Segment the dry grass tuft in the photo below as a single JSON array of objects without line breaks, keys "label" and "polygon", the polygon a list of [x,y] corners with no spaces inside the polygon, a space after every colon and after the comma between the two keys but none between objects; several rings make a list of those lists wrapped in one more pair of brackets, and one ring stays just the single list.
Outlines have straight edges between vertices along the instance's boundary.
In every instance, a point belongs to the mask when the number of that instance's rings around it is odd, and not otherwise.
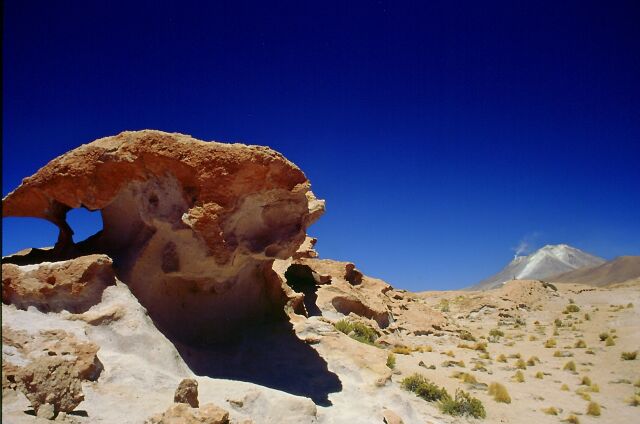
[{"label": "dry grass tuft", "polygon": [[595,402],[590,402],[587,407],[587,415],[596,416],[600,416],[601,414],[601,409],[599,404]]},{"label": "dry grass tuft", "polygon": [[543,408],[542,410],[545,414],[550,415],[558,415],[558,410],[554,407],[553,406],[548,408]]},{"label": "dry grass tuft", "polygon": [[489,385],[488,394],[493,397],[496,402],[511,404],[511,398],[505,386],[496,382],[494,382]]},{"label": "dry grass tuft", "polygon": [[569,361],[564,365],[563,370],[574,372],[576,371],[576,366],[574,362],[573,361]]},{"label": "dry grass tuft", "polygon": [[401,345],[397,345],[392,348],[392,352],[396,354],[409,355],[410,355],[412,351],[409,347]]},{"label": "dry grass tuft", "polygon": [[523,373],[521,372],[523,371],[518,370],[513,377],[517,382],[521,383],[525,382],[525,378]]}]

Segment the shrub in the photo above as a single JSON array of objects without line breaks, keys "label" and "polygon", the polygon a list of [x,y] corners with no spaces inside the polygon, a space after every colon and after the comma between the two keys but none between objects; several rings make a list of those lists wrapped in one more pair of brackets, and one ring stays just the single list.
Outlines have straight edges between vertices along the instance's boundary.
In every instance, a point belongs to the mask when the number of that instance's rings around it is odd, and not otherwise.
[{"label": "shrub", "polygon": [[591,384],[589,389],[590,389],[591,392],[598,393],[600,392],[599,385],[594,383],[595,384]]},{"label": "shrub", "polygon": [[584,376],[581,381],[580,384],[581,385],[591,386],[592,383],[590,378],[588,376]]},{"label": "shrub", "polygon": [[588,349],[584,351],[586,352],[584,353],[591,355],[595,355],[595,353],[592,349]]},{"label": "shrub", "polygon": [[531,356],[527,361],[527,365],[529,366],[533,366],[537,364],[535,363],[540,363],[540,361],[538,357],[536,356]]},{"label": "shrub", "polygon": [[580,308],[576,305],[572,303],[571,303],[565,308],[565,312],[568,313],[575,313],[580,312]]},{"label": "shrub", "polygon": [[519,359],[521,358],[521,354],[520,353],[514,353],[516,354],[511,354],[510,353],[509,358]]},{"label": "shrub", "polygon": [[478,342],[474,345],[473,349],[477,351],[485,352],[486,354],[487,348],[487,343],[485,342]]},{"label": "shrub", "polygon": [[481,359],[485,359],[487,360],[491,359],[490,354],[487,352],[485,351],[479,355],[480,360]]},{"label": "shrub", "polygon": [[505,363],[507,362],[507,359],[505,355],[504,354],[500,354],[495,361]]},{"label": "shrub", "polygon": [[504,332],[499,329],[495,328],[489,331],[489,336],[492,336],[497,338],[502,337],[504,336]]},{"label": "shrub", "polygon": [[562,327],[562,321],[560,319],[556,318],[554,321],[555,328],[556,327]]},{"label": "shrub", "polygon": [[621,354],[621,358],[624,360],[635,360],[637,356],[638,352],[639,351],[635,351],[633,352],[622,352]]},{"label": "shrub", "polygon": [[534,341],[538,340],[537,336],[533,335],[530,335],[529,337],[529,341]]},{"label": "shrub", "polygon": [[395,368],[396,364],[396,358],[394,354],[393,353],[389,353],[387,358],[386,365],[388,368],[393,369]]},{"label": "shrub", "polygon": [[440,302],[440,308],[441,312],[448,312],[450,311],[449,302],[447,299],[442,299]]},{"label": "shrub", "polygon": [[576,371],[576,367],[574,362],[573,361],[569,361],[564,365],[563,370],[566,370],[574,372]]},{"label": "shrub", "polygon": [[600,332],[599,337],[600,341],[605,341],[609,336],[609,334],[605,332],[601,333]]},{"label": "shrub", "polygon": [[570,424],[579,424],[579,418],[572,414],[566,418],[561,421],[566,422]]},{"label": "shrub", "polygon": [[524,360],[520,359],[519,358],[515,365],[517,369],[526,369],[527,366]]},{"label": "shrub", "polygon": [[343,333],[348,335],[353,329],[353,325],[348,321],[344,319],[342,319],[334,323],[334,327],[339,331]]},{"label": "shrub", "polygon": [[590,314],[586,313],[584,316],[584,318],[586,321],[590,321],[591,319]]},{"label": "shrub", "polygon": [[414,374],[405,378],[401,382],[401,387],[406,390],[413,392],[419,397],[427,401],[438,401],[450,398],[450,396],[444,388],[441,388],[431,382],[423,376],[419,374]]},{"label": "shrub", "polygon": [[468,415],[477,418],[486,418],[486,412],[480,400],[477,399],[471,396],[467,393],[459,389],[456,392],[454,400],[448,397],[444,399],[440,402],[440,408],[441,412],[449,415],[456,416]]},{"label": "shrub", "polygon": [[569,386],[568,388],[567,384],[562,384],[562,385],[560,389],[562,391],[569,391]]},{"label": "shrub", "polygon": [[553,336],[559,336],[559,333],[557,328],[555,328],[553,332]]},{"label": "shrub", "polygon": [[610,335],[606,338],[605,345],[608,346],[614,346],[615,344],[615,342],[611,335]]},{"label": "shrub", "polygon": [[519,370],[515,373],[514,378],[517,382],[522,383],[525,381],[524,374],[522,373],[523,372]]},{"label": "shrub", "polygon": [[555,351],[553,356],[556,357],[573,357],[573,353],[565,351],[561,351],[557,350],[558,351]]},{"label": "shrub", "polygon": [[574,347],[577,348],[586,348],[586,344],[584,340],[579,340],[575,343]]},{"label": "shrub", "polygon": [[411,349],[405,346],[395,346],[392,348],[392,352],[396,354],[411,355],[409,354],[413,351]]},{"label": "shrub", "polygon": [[640,406],[640,391],[636,391],[636,392],[634,395],[627,399],[626,400],[629,405],[637,407],[638,406]]},{"label": "shrub", "polygon": [[471,341],[476,341],[476,339],[470,332],[466,330],[462,330],[459,334],[459,336],[462,340]]},{"label": "shrub", "polygon": [[333,326],[339,331],[350,336],[352,338],[360,342],[372,345],[374,345],[375,340],[378,338],[378,333],[372,328],[363,323],[358,322],[352,323],[344,319],[337,321]]},{"label": "shrub", "polygon": [[594,402],[590,402],[587,407],[587,415],[595,416],[599,416],[601,415],[601,411],[600,406],[598,403]]},{"label": "shrub", "polygon": [[548,415],[558,415],[558,410],[554,407],[553,406],[551,407],[542,409],[543,412]]},{"label": "shrub", "polygon": [[429,345],[424,345],[422,346],[418,346],[413,349],[413,351],[416,351],[421,353],[428,352],[432,352],[433,348]]},{"label": "shrub", "polygon": [[545,342],[544,347],[547,348],[552,348],[556,347],[557,343],[555,339],[549,339]]},{"label": "shrub", "polygon": [[511,404],[511,398],[505,386],[496,382],[494,382],[489,385],[488,390],[488,394],[493,397],[496,402]]},{"label": "shrub", "polygon": [[576,389],[576,394],[580,396],[580,397],[588,402],[591,401],[591,395],[586,391],[589,389],[582,387],[577,390]]},{"label": "shrub", "polygon": [[535,378],[539,379],[543,379],[544,377],[544,373],[542,371],[538,371],[535,375]]},{"label": "shrub", "polygon": [[452,375],[454,378],[458,378],[462,380],[462,382],[469,384],[477,384],[478,382],[476,378],[472,374],[464,372],[457,372]]},{"label": "shrub", "polygon": [[455,357],[455,355],[453,351],[451,350],[448,351],[443,353],[446,355],[450,357]]},{"label": "shrub", "polygon": [[632,303],[628,303],[626,307],[629,308],[629,309],[634,307],[634,304]]}]

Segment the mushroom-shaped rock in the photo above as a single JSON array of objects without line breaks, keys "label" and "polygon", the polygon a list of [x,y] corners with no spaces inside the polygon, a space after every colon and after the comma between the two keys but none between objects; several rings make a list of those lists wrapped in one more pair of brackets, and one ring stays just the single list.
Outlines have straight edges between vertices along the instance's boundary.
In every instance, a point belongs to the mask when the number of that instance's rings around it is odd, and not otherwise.
[{"label": "mushroom-shaped rock", "polygon": [[[45,218],[60,228],[58,241],[51,254],[64,258],[90,253],[106,253],[113,258],[119,278],[128,284],[160,328],[186,341],[201,341],[202,334],[212,338],[228,336],[246,323],[281,313],[286,300],[282,290],[268,275],[273,260],[291,257],[305,240],[306,230],[324,211],[324,202],[316,199],[303,172],[280,154],[266,147],[201,141],[185,135],[145,130],[103,138],[77,148],[51,161],[3,199],[3,217],[22,216]],[[66,222],[66,214],[70,209],[80,207],[101,212],[104,230],[77,245],[72,242],[72,230]]]}]

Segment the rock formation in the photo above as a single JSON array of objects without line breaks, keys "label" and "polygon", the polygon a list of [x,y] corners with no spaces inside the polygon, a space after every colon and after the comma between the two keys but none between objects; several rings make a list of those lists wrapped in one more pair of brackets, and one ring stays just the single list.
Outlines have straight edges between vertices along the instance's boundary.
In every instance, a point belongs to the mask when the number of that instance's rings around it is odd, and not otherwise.
[{"label": "rock formation", "polygon": [[13,304],[22,310],[32,305],[44,312],[65,310],[76,313],[84,312],[94,305],[100,302],[102,293],[106,287],[115,283],[115,279],[111,259],[104,255],[91,255],[67,261],[45,264],[33,269],[2,263],[2,299],[4,303]]},{"label": "rock formation", "polygon": [[[289,258],[305,240],[306,228],[323,213],[324,203],[316,199],[303,172],[277,152],[265,147],[199,141],[188,136],[157,131],[137,131],[100,139],[71,151],[51,161],[3,199],[3,216],[26,216],[43,218],[57,225],[60,231],[55,247],[50,253],[51,258],[59,260],[88,253],[106,253],[114,259],[119,277],[128,284],[161,329],[185,341],[198,342],[229,336],[244,324],[280,314],[287,297],[268,275],[273,260]],[[104,230],[85,241],[75,244],[65,216],[70,209],[80,207],[101,212]]]},{"label": "rock formation", "polygon": [[174,403],[184,403],[189,405],[194,408],[199,408],[198,393],[198,382],[194,379],[183,379],[180,383],[174,395]]},{"label": "rock formation", "polygon": [[94,381],[98,379],[103,367],[97,356],[99,348],[96,344],[79,340],[62,330],[53,330],[43,331],[33,334],[3,326],[2,331],[3,355],[3,390],[8,389],[18,390],[25,395],[38,415],[47,418],[52,418],[60,412],[70,412],[84,400],[81,383],[82,380]]},{"label": "rock formation", "polygon": [[229,424],[229,413],[223,409],[211,404],[204,405],[200,408],[192,408],[183,403],[176,403],[170,407],[163,413],[155,415],[147,420],[144,424]]}]

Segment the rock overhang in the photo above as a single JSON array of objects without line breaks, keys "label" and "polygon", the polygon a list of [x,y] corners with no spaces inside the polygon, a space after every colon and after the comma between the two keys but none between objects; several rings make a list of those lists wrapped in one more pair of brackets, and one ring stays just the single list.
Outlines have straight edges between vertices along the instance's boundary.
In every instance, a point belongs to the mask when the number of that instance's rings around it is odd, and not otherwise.
[{"label": "rock overhang", "polygon": [[[118,277],[128,284],[160,328],[183,340],[191,341],[224,338],[244,325],[282,314],[287,297],[271,270],[273,260],[291,257],[305,240],[307,228],[324,212],[324,202],[315,198],[305,174],[282,155],[267,147],[200,141],[185,135],[146,130],[126,132],[81,146],[51,161],[3,199],[3,217],[26,216],[47,219],[59,227],[60,235],[51,255],[58,261],[89,253],[105,253],[113,258]],[[67,211],[80,207],[101,211],[104,230],[83,242],[72,243],[72,230],[66,222]]]}]

